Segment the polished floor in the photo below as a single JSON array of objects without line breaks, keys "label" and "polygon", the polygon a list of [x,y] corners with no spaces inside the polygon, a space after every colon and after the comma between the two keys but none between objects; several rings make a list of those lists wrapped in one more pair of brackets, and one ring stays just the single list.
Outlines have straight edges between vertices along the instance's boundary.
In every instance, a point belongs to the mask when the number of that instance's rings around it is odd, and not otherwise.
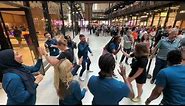
[{"label": "polished floor", "polygon": [[[89,35],[89,33],[85,31],[80,32],[87,36],[88,37],[89,37],[90,44],[90,48],[91,48],[93,52],[93,56],[90,56],[92,63],[90,69],[94,72],[84,72],[83,76],[85,79],[85,81],[80,81],[77,76],[74,78],[79,81],[82,88],[87,86],[88,79],[93,75],[97,75],[99,71],[98,64],[98,60],[102,52],[102,49],[104,46],[111,38],[110,36],[101,36],[101,34],[98,38],[96,35]],[[37,98],[36,105],[58,105],[58,98],[56,92],[54,88],[53,81],[53,67],[50,67],[50,68],[46,73],[43,80],[42,81],[39,85],[37,89]],[[136,103],[131,101],[130,99],[124,98],[120,102],[119,104],[122,105],[143,105],[145,104],[145,100],[149,97],[155,85],[150,84],[150,80],[148,78],[146,83],[143,87],[143,93],[141,99],[141,101]],[[83,100],[82,101],[83,105],[91,105],[92,99],[93,99],[93,95],[88,90]],[[7,98],[5,93],[3,89],[0,89],[0,105],[5,105],[6,103]],[[118,74],[117,69],[119,69],[119,64],[118,64],[121,57],[121,52],[119,52],[118,55],[117,65],[115,69],[115,73],[118,77],[118,80],[122,80],[123,81],[120,75]],[[160,102],[162,98],[162,93],[161,96],[157,99],[151,102],[151,105],[158,105]],[[137,91],[135,81],[132,82],[135,94],[137,97]],[[155,59],[153,59],[149,74],[150,73],[151,74],[154,67]],[[130,66],[123,63],[126,67],[127,76],[128,75],[130,71]],[[79,41],[79,39],[77,35],[74,39],[74,41],[78,43]],[[131,62],[131,59],[129,59],[129,62]],[[77,52],[77,50],[74,51]],[[80,71],[81,67],[79,70]]]}]

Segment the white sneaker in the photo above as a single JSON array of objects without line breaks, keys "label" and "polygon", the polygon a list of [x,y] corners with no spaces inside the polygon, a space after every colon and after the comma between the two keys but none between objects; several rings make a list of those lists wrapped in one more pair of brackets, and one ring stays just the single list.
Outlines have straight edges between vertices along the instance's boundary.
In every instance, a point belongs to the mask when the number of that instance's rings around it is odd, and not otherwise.
[{"label": "white sneaker", "polygon": [[137,97],[130,100],[134,101],[132,102],[140,102],[141,100],[142,99]]},{"label": "white sneaker", "polygon": [[84,81],[85,79],[81,77],[79,77],[79,80]]}]

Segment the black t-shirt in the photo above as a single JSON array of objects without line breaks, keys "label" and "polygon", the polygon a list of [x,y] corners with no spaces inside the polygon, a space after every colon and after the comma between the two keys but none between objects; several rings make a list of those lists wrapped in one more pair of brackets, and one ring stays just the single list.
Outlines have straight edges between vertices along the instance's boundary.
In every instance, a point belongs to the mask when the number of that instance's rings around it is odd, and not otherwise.
[{"label": "black t-shirt", "polygon": [[137,72],[138,68],[144,68],[144,69],[141,75],[139,76],[143,76],[144,74],[144,77],[147,73],[146,72],[146,68],[148,61],[148,60],[147,56],[137,57],[134,56],[134,53],[129,56],[134,57],[132,60],[131,67],[132,71],[131,69],[131,74],[133,75]]},{"label": "black t-shirt", "polygon": [[21,30],[15,29],[13,32],[15,37],[21,37],[21,32],[22,34]]},{"label": "black t-shirt", "polygon": [[74,60],[73,55],[73,53],[71,49],[67,49],[65,52],[61,52],[59,56],[56,58],[59,60],[67,58],[72,64],[73,62],[73,58]]}]

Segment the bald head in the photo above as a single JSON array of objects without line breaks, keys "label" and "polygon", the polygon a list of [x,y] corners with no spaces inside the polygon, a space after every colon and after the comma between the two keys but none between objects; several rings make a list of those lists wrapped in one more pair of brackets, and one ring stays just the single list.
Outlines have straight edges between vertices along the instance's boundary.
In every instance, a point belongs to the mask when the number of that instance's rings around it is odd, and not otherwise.
[{"label": "bald head", "polygon": [[169,34],[168,38],[171,39],[175,39],[178,34],[178,29],[174,28],[169,30]]}]

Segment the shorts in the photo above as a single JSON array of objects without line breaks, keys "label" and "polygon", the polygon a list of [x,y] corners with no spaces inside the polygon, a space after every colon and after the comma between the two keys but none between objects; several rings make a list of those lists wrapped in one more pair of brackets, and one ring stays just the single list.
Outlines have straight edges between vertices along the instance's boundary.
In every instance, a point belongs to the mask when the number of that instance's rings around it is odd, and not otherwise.
[{"label": "shorts", "polygon": [[[143,74],[142,72],[142,74],[138,76],[135,80],[136,80],[136,83],[141,84],[145,84],[146,83],[147,75],[146,73]],[[136,73],[131,71],[129,75],[129,77],[131,77]]]}]

